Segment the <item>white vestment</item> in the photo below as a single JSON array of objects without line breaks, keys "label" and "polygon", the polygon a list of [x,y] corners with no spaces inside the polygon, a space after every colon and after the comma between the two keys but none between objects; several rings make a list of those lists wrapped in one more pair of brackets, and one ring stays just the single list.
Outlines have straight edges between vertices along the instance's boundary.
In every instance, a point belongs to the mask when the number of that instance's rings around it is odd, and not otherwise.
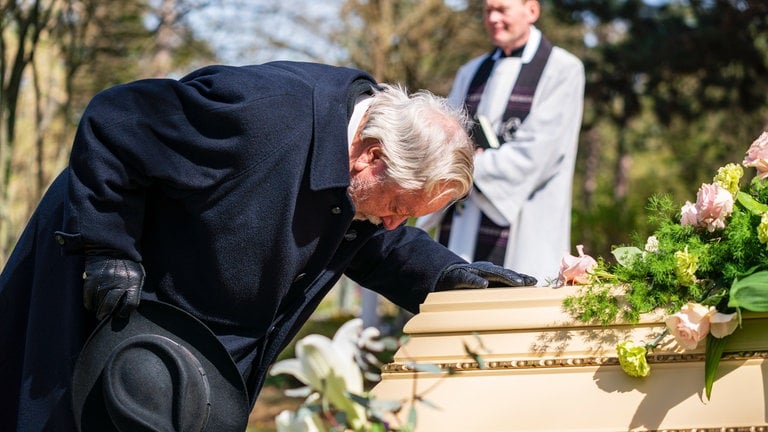
[{"label": "white vestment", "polygon": [[[499,149],[489,149],[475,156],[474,179],[476,188],[463,203],[463,211],[455,213],[448,248],[472,262],[481,211],[497,224],[510,227],[504,266],[535,277],[541,286],[557,277],[561,257],[570,251],[570,238],[572,183],[582,117],[585,79],[584,66],[578,58],[561,48],[554,46],[536,89],[529,114],[510,141],[504,141]],[[479,104],[477,114],[486,116],[495,130],[499,132],[507,102],[522,65],[532,60],[541,40],[541,32],[534,27],[521,57],[503,58],[496,61]],[[487,55],[483,55],[468,62],[459,69],[448,100],[457,107],[463,105],[469,86],[476,71]],[[440,223],[442,212],[419,218],[417,225],[429,231]]]}]

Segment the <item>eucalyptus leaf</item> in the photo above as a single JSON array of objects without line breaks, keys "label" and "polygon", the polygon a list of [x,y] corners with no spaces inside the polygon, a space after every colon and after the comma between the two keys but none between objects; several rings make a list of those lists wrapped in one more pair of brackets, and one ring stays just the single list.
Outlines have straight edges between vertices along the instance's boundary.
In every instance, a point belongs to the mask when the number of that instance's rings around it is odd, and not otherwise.
[{"label": "eucalyptus leaf", "polygon": [[433,409],[438,410],[443,410],[439,406],[428,400],[423,398],[419,398],[419,402]]},{"label": "eucalyptus leaf", "polygon": [[479,345],[479,348],[487,352],[491,352],[490,351],[485,345],[482,339],[479,334],[480,333],[475,332],[472,332],[472,336],[475,338]]},{"label": "eucalyptus leaf", "polygon": [[479,368],[482,369],[486,369],[486,365],[481,355],[478,353],[474,351],[468,346],[466,342],[463,342],[464,349],[466,354],[472,358],[475,362],[477,362]]},{"label": "eucalyptus leaf", "polygon": [[345,391],[345,395],[354,402],[366,408],[369,408],[371,400],[367,397],[358,395],[347,391]]},{"label": "eucalyptus leaf", "polygon": [[624,267],[629,267],[636,258],[642,256],[643,251],[637,247],[632,246],[630,247],[620,247],[613,249],[612,253],[618,263]]},{"label": "eucalyptus leaf", "polygon": [[759,312],[768,312],[768,271],[761,271],[735,281],[731,286],[728,307],[742,308],[750,311]]},{"label": "eucalyptus leaf", "polygon": [[410,430],[415,430],[417,423],[417,411],[415,407],[413,405],[409,411],[408,418],[408,425]]},{"label": "eucalyptus leaf", "polygon": [[390,400],[386,400],[370,399],[369,402],[370,409],[376,412],[390,412],[394,413],[399,412],[402,408],[402,403],[398,401]]},{"label": "eucalyptus leaf", "polygon": [[440,367],[438,365],[434,364],[427,364],[411,363],[411,365],[415,370],[420,372],[435,373],[441,373],[442,371]]}]

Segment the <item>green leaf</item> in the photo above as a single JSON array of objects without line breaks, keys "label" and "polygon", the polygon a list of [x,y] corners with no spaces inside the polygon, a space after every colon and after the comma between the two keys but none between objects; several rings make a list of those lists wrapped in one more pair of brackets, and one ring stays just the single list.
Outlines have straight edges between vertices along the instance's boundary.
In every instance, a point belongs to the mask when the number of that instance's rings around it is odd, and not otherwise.
[{"label": "green leaf", "polygon": [[466,354],[472,358],[473,360],[477,362],[479,369],[486,369],[486,365],[483,358],[482,357],[479,353],[473,351],[466,343],[467,342],[463,342],[464,349]]},{"label": "green leaf", "polygon": [[386,427],[384,424],[377,422],[372,424],[371,425],[370,432],[386,432]]},{"label": "green leaf", "polygon": [[734,281],[731,287],[728,305],[730,307],[743,308],[750,311],[761,312],[768,312],[768,271],[760,271],[739,280]]},{"label": "green leaf", "polygon": [[410,430],[415,430],[417,423],[417,411],[415,407],[413,405],[409,411],[407,423],[409,427]]},{"label": "green leaf", "polygon": [[423,398],[419,398],[418,401],[426,406],[436,410],[441,410],[443,409],[439,406],[428,400]]},{"label": "green leaf", "polygon": [[398,401],[390,400],[383,400],[375,399],[369,398],[371,399],[366,399],[368,403],[367,407],[376,413],[385,413],[383,412],[395,413],[399,412],[402,408],[402,403]]},{"label": "green leaf", "polygon": [[745,208],[751,212],[757,215],[768,212],[768,205],[762,204],[747,193],[739,191],[737,195],[737,201]]},{"label": "green leaf", "polygon": [[710,334],[707,338],[705,361],[705,390],[707,399],[711,399],[711,393],[717,369],[725,347],[727,336],[723,338],[716,338]]},{"label": "green leaf", "polygon": [[479,334],[480,333],[474,332],[472,332],[472,336],[475,338],[478,343],[479,348],[487,352],[491,352],[490,351],[485,345],[482,339]]},{"label": "green leaf", "polygon": [[702,305],[709,306],[715,306],[721,302],[726,296],[727,294],[723,292],[723,293],[718,294],[709,296],[700,302]]},{"label": "green leaf", "polygon": [[354,402],[366,408],[369,408],[371,400],[367,397],[358,395],[347,391],[343,393],[350,399]]},{"label": "green leaf", "polygon": [[620,247],[613,249],[612,254],[620,265],[624,267],[630,267],[632,263],[638,256],[642,256],[642,250],[637,247]]},{"label": "green leaf", "polygon": [[415,363],[409,362],[409,365],[417,371],[421,372],[434,373],[441,373],[442,371],[439,365],[435,364],[431,364]]}]

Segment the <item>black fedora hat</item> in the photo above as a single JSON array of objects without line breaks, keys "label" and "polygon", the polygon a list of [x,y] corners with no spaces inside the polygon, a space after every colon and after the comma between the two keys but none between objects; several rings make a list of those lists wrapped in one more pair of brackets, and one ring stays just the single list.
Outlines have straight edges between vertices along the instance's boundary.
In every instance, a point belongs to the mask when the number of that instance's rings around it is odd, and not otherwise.
[{"label": "black fedora hat", "polygon": [[76,362],[73,376],[72,399],[76,425],[80,432],[105,431],[243,432],[246,428],[249,412],[249,402],[243,380],[229,354],[210,330],[201,322],[187,313],[169,304],[143,299],[138,308],[126,318],[114,317],[103,321],[90,336]]}]

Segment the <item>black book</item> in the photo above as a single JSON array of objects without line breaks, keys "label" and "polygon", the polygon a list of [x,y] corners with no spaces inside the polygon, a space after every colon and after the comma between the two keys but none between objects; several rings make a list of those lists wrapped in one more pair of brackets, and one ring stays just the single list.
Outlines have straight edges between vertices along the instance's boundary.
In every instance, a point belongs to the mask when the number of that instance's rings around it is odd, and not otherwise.
[{"label": "black book", "polygon": [[476,147],[484,149],[495,148],[499,147],[499,141],[490,124],[487,118],[483,116],[478,116],[474,122],[470,134],[471,137],[475,143]]}]

